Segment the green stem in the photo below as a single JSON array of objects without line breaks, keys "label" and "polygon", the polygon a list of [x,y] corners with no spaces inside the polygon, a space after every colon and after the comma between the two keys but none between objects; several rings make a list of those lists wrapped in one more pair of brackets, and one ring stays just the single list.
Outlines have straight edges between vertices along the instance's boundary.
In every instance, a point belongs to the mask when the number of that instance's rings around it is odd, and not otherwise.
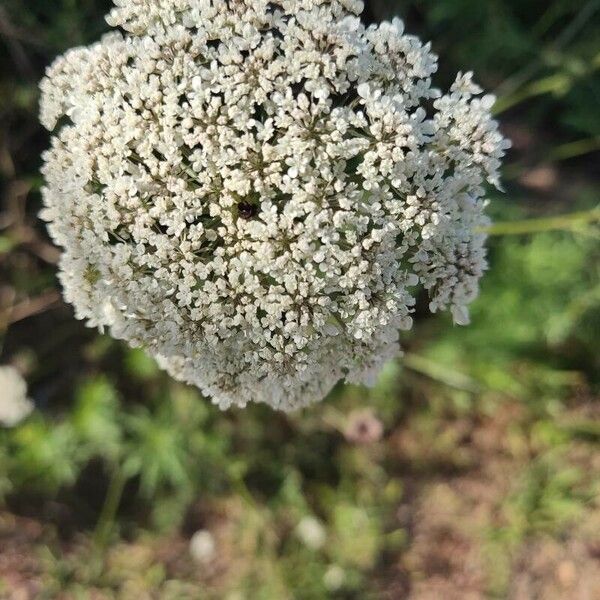
[{"label": "green stem", "polygon": [[[544,66],[544,58],[562,53],[566,46],[570,44],[587,24],[591,22],[594,15],[600,8],[600,0],[589,0],[588,4],[583,5],[571,21],[550,45],[538,52],[534,60],[502,83],[495,92],[498,97],[502,97],[510,95],[531,80]],[[551,7],[532,29],[533,36],[538,40],[554,23],[556,17],[553,13],[553,7]]]},{"label": "green stem", "polygon": [[507,110],[516,106],[529,99],[551,93],[559,96],[564,95],[580,80],[586,77],[591,76],[600,68],[600,52],[591,60],[584,70],[578,73],[562,72],[557,72],[527,84],[513,93],[499,96],[492,110],[493,114],[497,116]]},{"label": "green stem", "polygon": [[573,81],[571,77],[562,73],[558,73],[538,80],[531,83],[511,94],[504,96],[498,98],[492,110],[493,114],[496,116],[521,103],[529,99],[534,97],[551,93],[559,94],[568,91],[572,85]]},{"label": "green stem", "polygon": [[552,150],[547,157],[547,160],[552,161],[559,161],[566,160],[577,157],[600,150],[600,137],[594,137],[560,145]]},{"label": "green stem", "polygon": [[405,353],[403,360],[404,365],[411,370],[452,388],[473,393],[480,391],[480,387],[477,382],[470,377],[462,373],[456,371],[437,362],[416,354],[410,353]]},{"label": "green stem", "polygon": [[489,235],[517,235],[561,230],[564,231],[572,231],[595,222],[600,221],[600,208],[596,208],[588,211],[582,211],[560,216],[543,218],[529,219],[511,222],[499,222],[481,230]]},{"label": "green stem", "polygon": [[114,467],[105,499],[93,536],[95,547],[102,550],[106,547],[122,497],[127,478],[120,465]]}]

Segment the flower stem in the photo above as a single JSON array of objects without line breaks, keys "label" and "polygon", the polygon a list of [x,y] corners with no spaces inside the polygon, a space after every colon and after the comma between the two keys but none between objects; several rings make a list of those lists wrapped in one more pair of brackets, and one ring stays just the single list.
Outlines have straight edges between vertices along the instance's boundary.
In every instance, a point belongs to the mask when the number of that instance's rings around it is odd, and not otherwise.
[{"label": "flower stem", "polygon": [[566,160],[577,157],[600,150],[600,136],[598,136],[561,145],[553,149],[548,156],[546,160],[555,161],[559,161]]},{"label": "flower stem", "polygon": [[599,207],[586,211],[575,212],[570,214],[552,217],[529,219],[511,222],[501,222],[493,224],[481,230],[489,235],[517,235],[535,233],[550,231],[572,231],[596,222],[600,222],[600,209]]},{"label": "flower stem", "polygon": [[127,478],[120,465],[116,465],[113,469],[105,499],[93,536],[94,544],[96,548],[101,550],[105,548],[109,538],[122,497]]},{"label": "flower stem", "polygon": [[477,393],[481,389],[478,383],[472,378],[449,367],[443,365],[426,357],[412,353],[406,353],[404,356],[404,365],[411,370],[449,387],[472,393]]}]

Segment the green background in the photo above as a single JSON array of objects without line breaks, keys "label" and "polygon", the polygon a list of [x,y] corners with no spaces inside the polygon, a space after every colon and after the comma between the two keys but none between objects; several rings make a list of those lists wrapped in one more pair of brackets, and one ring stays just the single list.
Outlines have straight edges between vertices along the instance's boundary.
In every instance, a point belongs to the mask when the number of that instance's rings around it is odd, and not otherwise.
[{"label": "green background", "polygon": [[[409,598],[418,600],[497,598],[529,599],[600,598],[600,252],[598,218],[600,123],[600,2],[565,0],[440,0],[368,2],[364,18],[373,23],[399,14],[410,32],[430,41],[440,58],[439,85],[448,85],[458,70],[475,70],[477,80],[500,97],[496,109],[504,131],[515,143],[504,168],[505,194],[492,192],[491,212],[497,224],[490,240],[490,266],[469,328],[454,328],[448,316],[419,317],[414,331],[404,337],[405,357],[387,366],[374,390],[340,385],[324,403],[288,417],[261,406],[221,413],[192,390],[165,377],[147,356],[84,327],[58,297],[56,253],[36,216],[40,207],[40,155],[49,140],[37,121],[38,82],[50,61],[70,47],[95,41],[107,28],[102,18],[110,2],[97,0],[1,0],[0,15],[0,364],[14,364],[24,373],[37,410],[17,428],[0,431],[0,598],[156,598],[233,599]],[[195,530],[211,531],[216,556],[200,564],[191,557],[188,543]],[[324,535],[311,545],[297,525],[308,517],[317,519]],[[356,443],[354,431],[383,424],[382,438]]]}]

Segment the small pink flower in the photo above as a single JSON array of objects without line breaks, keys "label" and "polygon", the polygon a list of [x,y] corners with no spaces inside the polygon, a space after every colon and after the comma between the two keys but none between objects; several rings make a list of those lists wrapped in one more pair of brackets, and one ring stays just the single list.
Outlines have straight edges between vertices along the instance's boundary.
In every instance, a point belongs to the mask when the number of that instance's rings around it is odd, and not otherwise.
[{"label": "small pink flower", "polygon": [[382,438],[383,432],[383,424],[376,416],[374,412],[370,409],[354,411],[349,415],[344,434],[347,441],[357,444],[370,444],[378,441]]}]

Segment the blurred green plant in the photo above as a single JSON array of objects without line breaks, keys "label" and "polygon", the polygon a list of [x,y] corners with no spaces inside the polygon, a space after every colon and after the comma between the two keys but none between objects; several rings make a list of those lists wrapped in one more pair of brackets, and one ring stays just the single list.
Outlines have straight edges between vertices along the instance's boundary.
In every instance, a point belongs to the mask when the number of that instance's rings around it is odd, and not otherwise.
[{"label": "blurred green plant", "polygon": [[[17,428],[0,431],[0,544],[4,542],[2,514],[34,514],[42,522],[45,536],[33,541],[46,596],[121,598],[376,598],[383,588],[397,597],[457,567],[437,557],[454,533],[479,546],[485,564],[481,597],[506,597],[517,555],[531,540],[580,536],[582,524],[597,522],[600,479],[592,467],[600,439],[597,399],[600,382],[600,265],[598,181],[594,173],[600,137],[600,41],[600,1],[431,0],[367,2],[369,15],[376,20],[398,14],[408,19],[408,29],[432,40],[441,57],[442,81],[458,69],[474,69],[482,83],[498,93],[497,111],[515,134],[514,161],[507,166],[508,194],[491,202],[490,266],[468,328],[455,328],[443,317],[422,321],[405,343],[406,357],[387,366],[374,390],[338,386],[325,404],[286,418],[259,406],[223,414],[200,398],[198,392],[170,381],[144,353],[80,328],[66,311],[50,315],[56,258],[34,218],[40,206],[39,154],[47,143],[37,124],[37,81],[46,65],[66,48],[95,40],[106,28],[102,20],[110,0],[4,1],[0,9],[0,181],[3,202],[0,217],[0,345],[3,362],[17,362],[27,374],[39,410]],[[489,491],[477,498],[477,511],[467,504],[467,525],[448,498],[449,522],[436,529],[437,511],[425,510],[431,490],[439,483],[457,487],[459,500],[478,485]],[[355,446],[344,436],[356,408],[371,405],[386,430],[383,441]],[[192,564],[185,547],[194,530],[203,528],[215,535],[218,557],[211,568]],[[521,176],[540,162],[557,170],[557,182],[541,192],[522,185]],[[322,525],[325,542],[311,547],[297,533],[298,524],[308,516]],[[65,512],[57,536],[43,507]],[[464,539],[452,552],[466,552]],[[430,544],[419,554],[423,538]]]}]

